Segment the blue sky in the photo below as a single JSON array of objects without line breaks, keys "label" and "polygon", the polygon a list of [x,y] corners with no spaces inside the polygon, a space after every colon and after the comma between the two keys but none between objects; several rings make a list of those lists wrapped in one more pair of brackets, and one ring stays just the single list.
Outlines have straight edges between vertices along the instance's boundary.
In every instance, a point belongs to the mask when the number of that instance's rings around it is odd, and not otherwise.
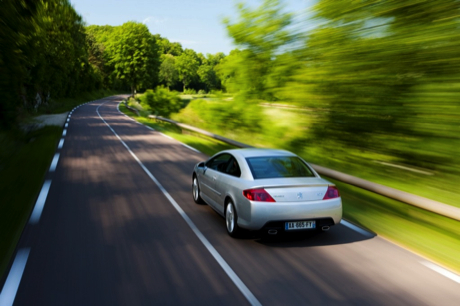
[{"label": "blue sky", "polygon": [[[223,17],[228,17],[232,20],[236,20],[235,0],[70,0],[75,9],[83,18],[88,25],[120,25],[128,21],[143,22],[148,26],[152,34],[159,34],[171,41],[180,42],[184,48],[189,48],[204,54],[222,52],[227,54],[233,49],[232,40],[228,36],[222,21]],[[313,0],[285,0],[287,10],[291,12],[304,12],[311,4]],[[246,0],[245,2],[254,7],[259,6],[262,0]]]}]

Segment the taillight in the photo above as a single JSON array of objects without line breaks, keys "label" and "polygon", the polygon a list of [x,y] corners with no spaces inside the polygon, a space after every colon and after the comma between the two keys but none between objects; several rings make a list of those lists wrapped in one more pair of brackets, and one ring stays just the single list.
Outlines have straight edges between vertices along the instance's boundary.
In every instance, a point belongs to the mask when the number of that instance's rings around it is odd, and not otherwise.
[{"label": "taillight", "polygon": [[243,195],[248,199],[252,201],[271,202],[276,202],[266,191],[265,189],[261,188],[259,189],[251,189],[245,190],[243,191]]},{"label": "taillight", "polygon": [[329,186],[324,197],[323,196],[323,200],[331,199],[340,197],[339,191],[338,190],[336,186]]}]

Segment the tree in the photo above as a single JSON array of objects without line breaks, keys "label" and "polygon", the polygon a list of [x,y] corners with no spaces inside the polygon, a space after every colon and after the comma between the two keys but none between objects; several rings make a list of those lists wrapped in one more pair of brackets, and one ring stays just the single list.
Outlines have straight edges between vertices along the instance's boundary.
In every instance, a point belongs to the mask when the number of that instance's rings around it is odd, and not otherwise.
[{"label": "tree", "polygon": [[161,63],[159,71],[159,77],[160,81],[164,84],[170,89],[179,81],[178,77],[178,73],[176,67],[176,61],[174,56],[170,54],[162,54],[161,57]]},{"label": "tree", "polygon": [[[315,122],[310,130],[318,143],[327,144],[336,148],[371,148],[375,152],[385,152],[398,157],[405,163],[411,164],[421,160],[435,160],[435,154],[420,150],[408,152],[408,139],[426,142],[426,126],[432,126],[432,119],[422,114],[434,112],[433,104],[437,105],[435,112],[440,113],[445,106],[454,104],[455,89],[439,91],[433,90],[457,83],[460,58],[456,55],[460,47],[459,17],[460,3],[454,0],[426,1],[419,0],[383,1],[374,0],[341,2],[328,0],[320,0],[315,7],[316,20],[320,25],[310,33],[302,50],[298,50],[298,67],[285,92],[289,98],[315,110]],[[405,144],[396,148],[387,144],[397,142]],[[437,128],[430,128],[429,133],[436,133]],[[449,116],[445,116],[444,121],[449,122]],[[450,123],[449,130],[455,125]]]},{"label": "tree", "polygon": [[183,87],[184,91],[192,82],[196,81],[198,77],[197,73],[200,62],[199,58],[195,51],[190,49],[186,49],[181,55],[176,58],[176,66],[179,77],[179,80],[183,82]]},{"label": "tree", "polygon": [[2,51],[0,57],[0,74],[6,73],[9,80],[5,81],[5,77],[0,75],[0,84],[2,92],[6,92],[3,105],[7,106],[0,116],[4,114],[11,120],[18,111],[36,110],[42,104],[47,105],[51,98],[71,96],[93,84],[94,73],[87,60],[86,37],[82,19],[76,12],[68,0],[61,0],[17,1],[7,0],[2,2],[1,19],[0,27]]},{"label": "tree", "polygon": [[155,43],[155,39],[150,33],[148,29],[144,24],[135,22],[127,22],[120,27],[116,28],[113,34],[110,38],[107,44],[107,51],[110,58],[110,64],[113,65],[114,72],[117,78],[125,80],[130,85],[132,94],[134,95],[134,91],[140,87],[154,87],[157,78],[158,60],[158,49]]},{"label": "tree", "polygon": [[201,59],[202,64],[199,67],[197,73],[203,86],[204,86],[207,91],[214,90],[220,90],[222,87],[221,81],[218,75],[216,68],[221,62],[225,58],[225,54],[219,52],[214,55],[212,54],[208,54]]},{"label": "tree", "polygon": [[232,81],[238,84],[242,91],[247,95],[269,99],[273,99],[273,95],[267,83],[267,79],[273,71],[274,60],[293,39],[292,34],[286,29],[291,23],[291,14],[284,13],[282,3],[278,0],[265,0],[258,8],[252,9],[240,3],[237,7],[239,17],[237,21],[233,23],[228,19],[223,20],[227,27],[228,34],[232,37],[235,44],[242,49],[237,58],[235,53],[232,59],[222,65],[230,64],[233,67],[220,67],[224,70],[233,70],[232,77],[237,77],[241,79]]},{"label": "tree", "polygon": [[155,37],[159,46],[160,51],[159,49],[160,54],[170,54],[174,56],[178,56],[182,54],[183,50],[181,44],[177,42],[171,42],[166,38],[161,37],[159,34],[156,34]]},{"label": "tree", "polygon": [[31,54],[31,49],[30,41],[26,38],[34,33],[34,18],[38,7],[38,3],[34,1],[21,1],[9,0],[2,2],[0,13],[0,44],[1,48],[0,57],[0,91],[2,95],[0,102],[0,127],[6,128],[14,124],[17,110],[20,106],[21,85],[27,77],[27,72],[26,65],[28,61],[28,55]]}]

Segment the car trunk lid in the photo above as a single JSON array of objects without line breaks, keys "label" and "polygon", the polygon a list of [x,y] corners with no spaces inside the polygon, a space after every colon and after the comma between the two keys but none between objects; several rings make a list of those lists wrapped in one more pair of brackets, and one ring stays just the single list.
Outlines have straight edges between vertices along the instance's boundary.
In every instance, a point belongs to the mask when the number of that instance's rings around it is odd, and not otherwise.
[{"label": "car trunk lid", "polygon": [[330,183],[320,178],[285,178],[287,179],[270,180],[270,184],[266,184],[260,187],[265,189],[276,202],[294,202],[317,201],[323,199]]}]

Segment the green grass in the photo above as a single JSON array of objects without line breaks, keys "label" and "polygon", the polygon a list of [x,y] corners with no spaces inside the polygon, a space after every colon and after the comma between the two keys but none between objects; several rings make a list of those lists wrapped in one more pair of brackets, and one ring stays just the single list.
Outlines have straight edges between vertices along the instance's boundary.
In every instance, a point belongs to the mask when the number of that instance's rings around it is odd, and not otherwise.
[{"label": "green grass", "polygon": [[234,149],[235,147],[203,135],[182,129],[176,125],[161,121],[157,121],[147,118],[140,116],[136,116],[136,114],[126,108],[124,104],[120,104],[119,109],[124,113],[130,116],[135,119],[139,122],[151,127],[156,130],[162,133],[178,140],[200,151],[201,152],[210,156],[220,151],[230,149]]},{"label": "green grass", "polygon": [[344,212],[344,218],[371,230],[381,236],[455,271],[460,274],[460,229],[459,222],[430,212],[359,188],[342,182],[327,178],[338,186],[342,197]]},{"label": "green grass", "polygon": [[2,132],[0,135],[1,158],[0,169],[0,275],[3,275],[30,214],[43,182],[45,174],[49,166],[62,132],[62,128],[51,126],[26,134],[19,131]]}]

